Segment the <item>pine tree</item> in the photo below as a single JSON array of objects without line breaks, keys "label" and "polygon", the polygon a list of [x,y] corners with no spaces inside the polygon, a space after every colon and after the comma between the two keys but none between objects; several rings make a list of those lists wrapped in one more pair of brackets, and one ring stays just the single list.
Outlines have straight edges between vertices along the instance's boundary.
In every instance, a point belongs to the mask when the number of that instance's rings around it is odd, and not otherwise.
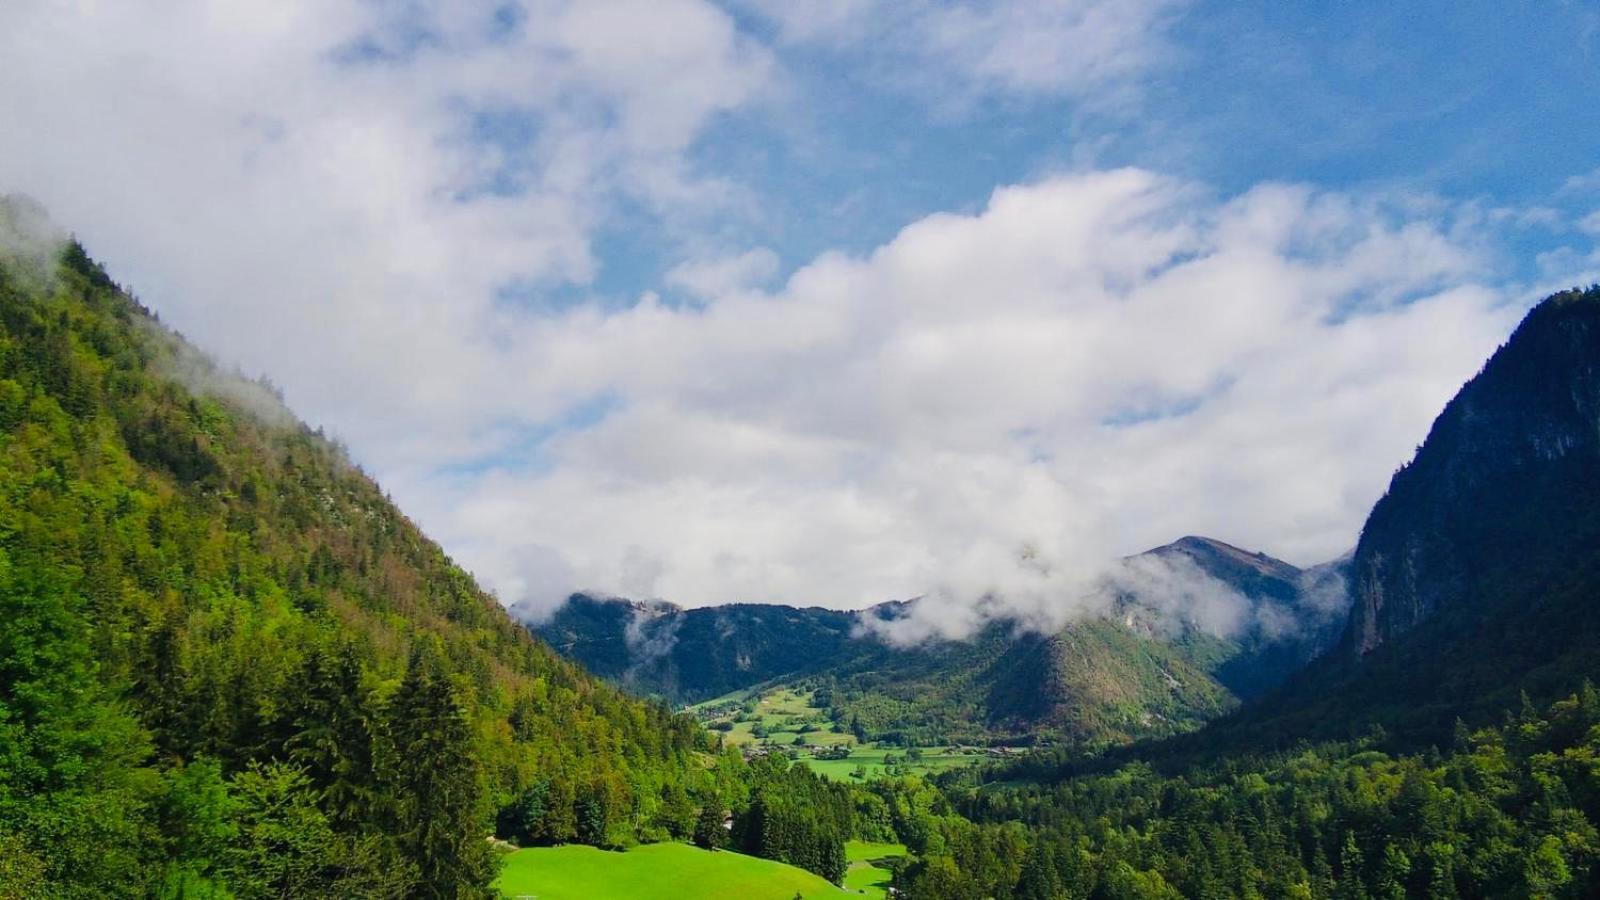
[{"label": "pine tree", "polygon": [[1339,900],[1369,900],[1364,881],[1364,856],[1353,833],[1347,833],[1340,855],[1340,870],[1336,895]]},{"label": "pine tree", "polygon": [[480,812],[483,805],[471,750],[472,734],[466,711],[442,669],[439,650],[432,640],[422,639],[414,646],[406,674],[389,708],[389,725],[396,751],[401,846],[418,867],[421,878],[414,892],[420,897],[447,898],[483,896],[492,877],[492,861]]},{"label": "pine tree", "polygon": [[1035,840],[1025,858],[1015,892],[1016,900],[1057,900],[1065,894],[1056,866],[1054,849],[1048,840],[1041,838]]},{"label": "pine tree", "polygon": [[1411,861],[1399,847],[1390,844],[1385,847],[1383,859],[1381,863],[1373,896],[1378,900],[1403,900],[1407,895],[1406,883],[1410,873]]},{"label": "pine tree", "polygon": [[693,837],[694,843],[701,848],[714,851],[723,848],[727,842],[727,832],[724,826],[724,812],[719,804],[709,803],[703,807],[696,821]]}]

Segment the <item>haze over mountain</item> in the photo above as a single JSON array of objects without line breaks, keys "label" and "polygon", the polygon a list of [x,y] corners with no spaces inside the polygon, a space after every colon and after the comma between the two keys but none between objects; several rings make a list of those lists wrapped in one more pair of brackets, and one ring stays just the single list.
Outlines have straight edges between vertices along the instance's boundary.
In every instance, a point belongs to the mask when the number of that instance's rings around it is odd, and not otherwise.
[{"label": "haze over mountain", "polygon": [[992,738],[1042,732],[1069,740],[1124,738],[1184,730],[1287,683],[1285,691],[1243,714],[1241,735],[1261,730],[1278,735],[1346,735],[1361,722],[1386,721],[1412,735],[1441,734],[1457,715],[1507,705],[1512,692],[1569,683],[1595,649],[1596,607],[1583,598],[1594,582],[1600,402],[1600,291],[1562,293],[1541,303],[1439,416],[1414,461],[1401,468],[1370,516],[1353,556],[1307,570],[1205,538],[1189,537],[1122,561],[1088,601],[1076,597],[1061,606],[1078,618],[1066,625],[999,616],[953,642],[903,624],[915,621],[918,602],[884,604],[855,615],[819,609],[749,606],[685,610],[666,604],[578,597],[537,628],[559,649],[638,691],[693,701],[757,684],[828,673],[838,680],[841,711],[868,698],[890,698],[900,712],[870,720],[870,733]]},{"label": "haze over mountain", "polygon": [[1534,308],[1506,342],[1444,408],[1414,458],[1396,471],[1387,494],[1374,506],[1348,568],[1352,605],[1335,647],[1267,700],[1185,746],[1227,751],[1318,738],[1351,738],[1378,723],[1406,746],[1447,740],[1458,718],[1477,725],[1521,704],[1521,695],[1547,699],[1595,676],[1600,649],[1600,433],[1600,287],[1555,294]]},{"label": "haze over mountain", "polygon": [[1086,598],[1065,598],[1060,615],[1046,621],[996,617],[971,633],[945,638],[917,626],[920,601],[890,602],[858,612],[745,604],[686,609],[660,602],[574,596],[551,617],[531,623],[536,632],[559,651],[635,691],[689,704],[750,687],[820,678],[829,683],[837,718],[860,723],[859,734],[911,743],[1044,737],[1072,741],[1123,739],[1189,728],[1277,685],[1331,644],[1343,628],[1346,596],[1341,563],[1306,570],[1214,540],[1192,536],[1127,559]]},{"label": "haze over mountain", "polygon": [[[1543,301],[1443,411],[1413,460],[1400,469],[1368,520],[1350,566],[1355,604],[1337,646],[1261,701],[1189,734],[1087,757],[1062,751],[1018,761],[989,773],[964,806],[993,840],[1017,822],[1045,822],[1057,841],[1081,842],[1018,883],[1084,890],[1083,861],[1123,860],[1127,896],[1480,897],[1593,897],[1600,888],[1600,799],[1595,764],[1600,742],[1600,431],[1600,287],[1560,293]],[[1007,879],[973,875],[960,889],[973,897],[992,892]],[[938,885],[944,875],[928,864],[916,882]]]}]

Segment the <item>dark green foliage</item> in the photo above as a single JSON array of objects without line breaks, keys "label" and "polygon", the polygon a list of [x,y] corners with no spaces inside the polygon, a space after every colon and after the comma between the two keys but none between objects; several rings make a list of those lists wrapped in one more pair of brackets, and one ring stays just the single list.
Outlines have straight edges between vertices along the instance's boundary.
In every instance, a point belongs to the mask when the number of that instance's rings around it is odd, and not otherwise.
[{"label": "dark green foliage", "polygon": [[485,892],[492,875],[490,850],[479,834],[485,800],[481,794],[468,714],[447,674],[434,641],[424,639],[415,643],[406,674],[387,710],[387,737],[393,749],[400,846],[405,855],[416,863],[420,874],[414,890],[419,897],[442,898]]},{"label": "dark green foliage", "polygon": [[[1332,744],[1264,758],[1237,758],[1167,776],[1137,762],[1110,774],[1075,777],[1052,785],[1011,786],[1001,781],[977,792],[951,777],[947,788],[971,820],[928,814],[921,860],[901,877],[909,899],[954,896],[949,885],[958,872],[968,896],[1120,896],[1382,898],[1415,897],[1588,897],[1600,892],[1600,696],[1587,684],[1579,693],[1507,724],[1473,733],[1451,752],[1396,757],[1370,749],[1371,743]],[[1014,873],[1007,834],[1028,844]]]},{"label": "dark green foliage", "polygon": [[792,765],[783,757],[773,753],[753,763],[749,805],[735,814],[730,844],[742,852],[784,862],[812,871],[836,883],[841,882],[846,868],[844,841],[854,833],[854,808],[850,788],[820,778],[803,765]]},{"label": "dark green foliage", "polygon": [[709,850],[718,850],[727,845],[728,833],[724,826],[724,811],[716,805],[708,804],[701,811],[696,820],[693,837],[694,843],[701,848]]}]

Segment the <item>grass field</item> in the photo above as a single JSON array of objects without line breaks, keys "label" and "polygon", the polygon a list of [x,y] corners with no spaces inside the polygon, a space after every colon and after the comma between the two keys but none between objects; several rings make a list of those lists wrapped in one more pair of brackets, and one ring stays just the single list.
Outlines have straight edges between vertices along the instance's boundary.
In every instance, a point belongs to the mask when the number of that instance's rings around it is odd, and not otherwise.
[{"label": "grass field", "polygon": [[[826,717],[826,711],[812,705],[812,692],[782,688],[773,690],[735,693],[688,707],[689,711],[697,713],[706,724],[730,718],[723,712],[732,707],[734,713],[743,716],[742,704],[754,703],[754,712],[742,721],[732,723],[732,730],[723,733],[724,743],[734,747],[763,742],[783,747],[793,746],[796,736],[804,735],[807,745],[830,746],[855,743],[854,736],[839,731]],[[757,738],[754,732],[758,724],[766,731],[765,738]]]},{"label": "grass field", "polygon": [[903,845],[892,843],[876,843],[860,841],[848,841],[846,845],[846,854],[849,865],[844,882],[845,888],[874,900],[882,900],[888,896],[891,873],[889,869],[876,863],[886,859],[905,856],[908,852]]},{"label": "grass field", "polygon": [[809,753],[801,754],[800,759],[820,775],[835,780],[850,780],[858,766],[865,768],[867,779],[886,773],[885,757],[891,753],[901,761],[896,765],[900,771],[924,773],[937,772],[975,763],[980,757],[950,752],[948,748],[938,747],[921,748],[923,756],[919,761],[905,761],[905,748],[883,748],[870,746],[854,748],[848,758],[837,760],[814,759]]},{"label": "grass field", "polygon": [[[834,780],[849,780],[858,767],[863,767],[868,778],[886,774],[884,758],[891,753],[899,758],[898,767],[901,772],[932,773],[977,762],[980,757],[952,752],[943,747],[919,747],[924,757],[917,761],[905,760],[905,748],[886,748],[873,745],[858,746],[853,735],[839,730],[827,717],[826,710],[813,705],[813,692],[791,688],[766,688],[738,692],[688,707],[706,724],[731,723],[732,729],[721,733],[726,746],[737,747],[761,743],[785,750],[795,746],[795,737],[803,737],[803,746],[847,746],[852,748],[851,756],[841,760],[818,760],[807,750],[801,750],[798,757],[819,774]],[[754,731],[759,724],[766,737],[757,738]]]},{"label": "grass field", "polygon": [[684,844],[664,843],[636,847],[622,853],[579,845],[523,849],[507,855],[495,887],[507,898],[536,898],[540,900],[718,900],[746,897],[750,900],[792,900],[797,892],[806,900],[838,900],[862,894],[846,891],[809,872],[783,864],[727,851],[713,853]]}]

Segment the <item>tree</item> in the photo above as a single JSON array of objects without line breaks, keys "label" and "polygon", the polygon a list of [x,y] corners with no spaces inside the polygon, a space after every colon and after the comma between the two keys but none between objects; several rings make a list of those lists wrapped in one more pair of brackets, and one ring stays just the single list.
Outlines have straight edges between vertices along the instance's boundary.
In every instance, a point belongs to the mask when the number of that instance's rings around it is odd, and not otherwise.
[{"label": "tree", "polygon": [[580,789],[574,805],[576,820],[576,835],[579,842],[595,846],[603,846],[607,844],[610,824],[610,812],[604,788],[598,784],[589,784]]},{"label": "tree", "polygon": [[323,813],[319,810],[310,780],[300,768],[282,762],[253,766],[235,776],[232,787],[238,806],[238,837],[225,868],[226,881],[235,892],[245,898],[292,897],[328,895],[333,885],[329,863],[336,839]]},{"label": "tree", "polygon": [[695,845],[707,850],[716,851],[726,846],[728,838],[727,831],[724,826],[725,812],[719,805],[709,803],[702,808],[695,824],[693,838]]},{"label": "tree", "polygon": [[319,794],[302,768],[276,761],[265,765],[254,764],[233,778],[229,792],[237,827],[234,840],[217,867],[229,891],[216,891],[210,884],[185,877],[167,883],[165,894],[186,897],[236,896],[245,900],[293,897],[347,897],[398,898],[416,895],[417,867],[407,860],[396,858],[390,845],[379,836],[338,835],[318,805]]},{"label": "tree", "polygon": [[1384,855],[1378,875],[1378,879],[1373,896],[1377,900],[1403,900],[1407,895],[1406,885],[1410,874],[1411,861],[1399,847],[1390,844],[1385,847]]},{"label": "tree", "polygon": [[309,654],[291,682],[286,711],[288,737],[285,744],[290,759],[300,764],[324,796],[324,806],[335,823],[348,825],[364,820],[375,802],[376,786],[372,752],[372,737],[362,681],[363,666],[354,646],[345,642],[331,658],[321,647]]},{"label": "tree", "polygon": [[1552,835],[1546,835],[1524,860],[1524,877],[1528,896],[1538,898],[1561,896],[1573,877],[1562,855],[1560,839]]},{"label": "tree", "polygon": [[1057,869],[1052,843],[1042,838],[1034,841],[1024,861],[1014,895],[1019,900],[1058,900],[1066,894]]},{"label": "tree", "polygon": [[544,836],[544,821],[548,806],[550,791],[550,781],[541,779],[533,782],[496,814],[496,834],[500,837],[514,842],[522,846],[527,846],[536,842]]},{"label": "tree", "polygon": [[1368,896],[1364,880],[1364,856],[1353,833],[1347,833],[1341,852],[1337,894],[1338,900],[1367,900]]},{"label": "tree", "polygon": [[390,705],[388,720],[396,754],[401,846],[418,867],[420,879],[415,891],[418,896],[442,899],[486,894],[493,872],[490,846],[484,839],[482,801],[472,748],[472,730],[465,710],[441,666],[441,653],[433,639],[420,639],[414,646],[406,673]]},{"label": "tree", "polygon": [[665,830],[668,836],[675,840],[691,836],[696,823],[696,811],[687,793],[681,784],[674,782],[663,788],[660,808],[655,817],[656,823]]},{"label": "tree", "polygon": [[[237,837],[236,801],[230,794],[218,764],[214,760],[200,759],[167,771],[164,778],[165,789],[158,805],[158,819],[166,844],[165,853],[169,866],[168,881],[176,880],[188,884],[209,883],[225,863],[229,846]],[[188,893],[201,894],[201,889],[189,888]]]}]

